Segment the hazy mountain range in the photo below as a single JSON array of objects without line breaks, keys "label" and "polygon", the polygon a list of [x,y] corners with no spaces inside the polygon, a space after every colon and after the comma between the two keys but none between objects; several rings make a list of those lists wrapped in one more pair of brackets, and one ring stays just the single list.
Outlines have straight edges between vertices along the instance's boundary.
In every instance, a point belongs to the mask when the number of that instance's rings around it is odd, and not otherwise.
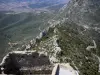
[{"label": "hazy mountain range", "polygon": [[63,5],[67,3],[68,3],[69,0],[1,0],[0,3],[0,11],[8,11],[21,12],[33,12],[38,10],[41,11],[50,11],[47,9],[51,7],[52,9],[52,6],[57,6],[55,7],[59,6],[58,7]]}]

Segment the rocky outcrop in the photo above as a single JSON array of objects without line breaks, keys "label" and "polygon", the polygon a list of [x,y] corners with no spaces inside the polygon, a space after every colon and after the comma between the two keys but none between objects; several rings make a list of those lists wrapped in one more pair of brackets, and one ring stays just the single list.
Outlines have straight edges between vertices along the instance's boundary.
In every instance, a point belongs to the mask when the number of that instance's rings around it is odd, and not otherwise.
[{"label": "rocky outcrop", "polygon": [[44,73],[44,74],[46,73],[44,72],[49,73],[51,72],[53,67],[52,66],[50,63],[48,56],[46,56],[43,54],[39,54],[38,52],[34,51],[15,51],[8,53],[3,59],[0,66],[1,66],[1,72],[5,74],[14,74],[21,75],[19,74],[23,75],[25,73],[29,74],[30,72],[33,73],[39,73],[37,72]]},{"label": "rocky outcrop", "polygon": [[61,17],[63,14],[65,18],[66,17],[75,23],[79,24],[77,25],[82,25],[93,26],[94,27],[95,26],[100,27],[98,23],[99,23],[100,17],[100,13],[99,15],[100,11],[100,0],[71,0],[68,4],[66,8],[64,8],[61,12]]}]

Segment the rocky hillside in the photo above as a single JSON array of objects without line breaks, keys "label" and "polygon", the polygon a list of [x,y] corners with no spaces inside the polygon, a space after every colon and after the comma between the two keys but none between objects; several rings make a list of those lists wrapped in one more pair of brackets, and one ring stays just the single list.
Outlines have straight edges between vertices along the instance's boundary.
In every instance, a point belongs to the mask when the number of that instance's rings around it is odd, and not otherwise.
[{"label": "rocky hillside", "polygon": [[[42,38],[36,39],[36,43],[34,47],[33,46],[33,50],[36,50],[43,53],[47,54],[49,57],[51,62],[54,63],[59,63],[57,62],[64,63],[70,63],[74,68],[75,69],[79,72],[80,75],[98,75],[100,74],[99,71],[99,65],[100,61],[98,60],[99,56],[97,56],[98,54],[98,52],[100,48],[98,47],[99,45],[93,38],[90,34],[90,31],[92,30],[88,30],[83,27],[79,26],[74,23],[70,22],[71,23],[68,22],[61,24],[54,27],[50,27],[48,30],[48,32],[44,31],[42,34]],[[96,33],[95,30],[94,33]]]},{"label": "rocky hillside", "polygon": [[99,15],[100,11],[100,0],[71,0],[68,5],[68,6],[62,9],[64,10],[60,12],[61,14],[61,16],[67,17],[74,22],[80,25],[95,26],[100,27],[99,25],[100,21],[99,23],[100,17],[100,13]]},{"label": "rocky hillside", "polygon": [[71,0],[66,8],[66,6],[63,7],[54,19],[56,19],[57,20],[48,21],[51,25],[52,26],[47,29],[45,29],[42,33],[41,31],[40,36],[37,37],[34,44],[32,41],[31,41],[29,45],[27,46],[25,50],[35,50],[40,53],[47,55],[50,60],[50,61],[52,64],[57,63],[70,63],[70,64],[79,74],[80,75],[100,75],[100,43],[99,22],[99,11],[100,7],[99,5],[100,1],[98,0]]},{"label": "rocky hillside", "polygon": [[99,11],[100,7],[99,5],[100,1],[98,0],[71,0],[68,5],[68,6],[61,9],[60,14],[55,18],[62,18],[64,19],[63,22],[58,23],[55,27],[55,25],[44,31],[41,34],[42,37],[36,39],[36,43],[34,47],[33,46],[33,50],[38,50],[38,51],[46,53],[48,55],[49,55],[50,60],[52,63],[61,62],[59,63],[65,62],[63,63],[68,62],[78,71],[80,75],[99,75],[100,73],[100,50],[99,52],[100,46],[99,48],[100,43],[99,36],[100,38],[99,29]]}]

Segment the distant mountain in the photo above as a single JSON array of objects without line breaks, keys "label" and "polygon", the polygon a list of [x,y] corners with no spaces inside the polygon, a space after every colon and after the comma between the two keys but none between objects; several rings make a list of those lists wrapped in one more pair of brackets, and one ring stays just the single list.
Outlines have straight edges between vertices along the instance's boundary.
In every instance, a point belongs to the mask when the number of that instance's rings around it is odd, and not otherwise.
[{"label": "distant mountain", "polygon": [[39,0],[0,0],[0,3],[5,3],[16,2],[28,2],[37,1]]},{"label": "distant mountain", "polygon": [[30,12],[31,11],[32,12],[38,10],[42,10],[40,9],[47,11],[49,10],[47,8],[49,7],[58,5],[63,4],[63,6],[66,2],[67,4],[69,0],[0,0],[0,11],[9,11],[22,12],[20,11],[26,12]]},{"label": "distant mountain", "polygon": [[13,2],[67,2],[69,0],[0,0],[0,3],[7,3],[10,2],[8,3]]}]

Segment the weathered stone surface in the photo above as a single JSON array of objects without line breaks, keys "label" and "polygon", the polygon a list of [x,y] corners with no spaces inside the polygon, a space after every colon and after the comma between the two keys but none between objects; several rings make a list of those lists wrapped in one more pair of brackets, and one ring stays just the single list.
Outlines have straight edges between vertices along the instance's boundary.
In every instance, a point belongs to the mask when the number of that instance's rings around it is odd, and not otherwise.
[{"label": "weathered stone surface", "polygon": [[37,72],[36,71],[38,72],[39,70],[41,72],[42,71],[46,72],[44,71],[48,72],[46,71],[50,72],[49,71],[51,72],[52,69],[48,67],[50,66],[47,65],[51,65],[48,57],[43,54],[40,54],[34,51],[15,51],[8,53],[3,59],[3,60],[1,64],[2,72],[4,72],[6,74],[15,74],[26,73],[24,72],[26,69],[26,72],[30,70],[34,72],[31,73]]},{"label": "weathered stone surface", "polygon": [[28,68],[26,67],[21,68],[20,71],[21,74],[44,74],[45,75],[50,74],[51,75],[52,71],[52,70],[54,66],[50,65],[44,66],[46,65],[43,66],[31,67]]}]

